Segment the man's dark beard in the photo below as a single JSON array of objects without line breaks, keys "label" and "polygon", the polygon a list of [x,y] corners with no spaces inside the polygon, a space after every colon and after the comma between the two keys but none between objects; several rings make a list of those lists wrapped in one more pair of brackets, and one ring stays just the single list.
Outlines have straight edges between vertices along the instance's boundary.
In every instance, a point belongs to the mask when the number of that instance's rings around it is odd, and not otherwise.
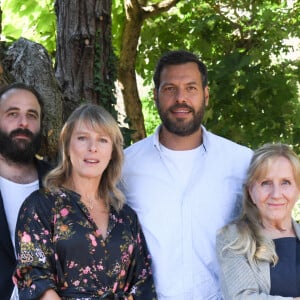
[{"label": "man's dark beard", "polygon": [[[41,132],[34,134],[27,129],[22,129],[20,128],[13,131],[8,134],[0,130],[0,154],[6,159],[12,162],[17,163],[27,164],[31,163],[35,155],[39,149],[41,144]],[[31,141],[19,139],[14,139],[15,136],[20,134],[25,135],[29,137]]]},{"label": "man's dark beard", "polygon": [[[195,112],[195,110],[191,107],[185,104],[176,104],[171,107],[166,111],[162,112],[160,108],[159,102],[158,101],[157,106],[158,112],[160,116],[162,123],[168,131],[174,134],[181,136],[188,136],[194,133],[198,130],[199,130],[204,115],[205,107],[204,103],[203,101],[203,105],[199,111]],[[193,115],[193,119],[187,123],[185,120],[179,119],[176,121],[171,120],[168,116],[168,115],[173,109],[177,109],[178,108],[188,108],[191,112]]]}]

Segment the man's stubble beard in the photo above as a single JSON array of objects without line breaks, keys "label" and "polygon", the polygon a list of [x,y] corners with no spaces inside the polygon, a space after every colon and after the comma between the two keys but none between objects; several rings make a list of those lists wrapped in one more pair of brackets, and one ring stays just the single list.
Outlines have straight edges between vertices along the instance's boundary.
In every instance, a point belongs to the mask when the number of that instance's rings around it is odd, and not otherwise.
[{"label": "man's stubble beard", "polygon": [[[163,125],[168,131],[176,135],[183,136],[187,136],[191,135],[197,131],[198,131],[202,123],[205,111],[205,102],[203,98],[203,104],[197,112],[191,107],[186,104],[176,104],[171,107],[166,111],[162,113],[161,107],[160,109],[159,98],[156,102],[157,109]],[[174,119],[169,118],[169,115],[173,109],[177,109],[179,108],[188,108],[193,117],[189,122],[183,119],[172,120]]]}]

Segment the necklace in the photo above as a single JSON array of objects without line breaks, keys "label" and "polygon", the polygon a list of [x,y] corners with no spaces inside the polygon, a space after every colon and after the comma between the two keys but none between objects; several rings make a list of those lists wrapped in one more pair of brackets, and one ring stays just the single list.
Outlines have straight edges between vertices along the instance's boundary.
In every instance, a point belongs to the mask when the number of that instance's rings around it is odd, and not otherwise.
[{"label": "necklace", "polygon": [[93,210],[95,202],[95,201],[94,197],[90,197],[86,195],[85,198],[87,199],[87,203],[86,204],[90,210]]},{"label": "necklace", "polygon": [[72,177],[66,184],[64,184],[65,187],[75,192],[80,195],[80,199],[83,204],[90,210],[93,210],[96,202],[98,202],[100,199],[96,192],[95,196],[89,196],[86,192],[82,192],[82,194],[75,186],[75,184]]}]

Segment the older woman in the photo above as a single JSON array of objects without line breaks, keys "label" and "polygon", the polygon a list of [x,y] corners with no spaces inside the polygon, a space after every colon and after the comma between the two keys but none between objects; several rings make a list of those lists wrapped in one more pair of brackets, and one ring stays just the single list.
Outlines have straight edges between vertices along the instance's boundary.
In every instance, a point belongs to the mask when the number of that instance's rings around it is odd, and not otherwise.
[{"label": "older woman", "polygon": [[292,220],[292,210],[300,194],[300,163],[296,154],[286,144],[268,144],[261,147],[255,152],[249,167],[247,179],[244,188],[243,211],[239,219],[223,228],[217,236],[217,253],[220,266],[221,282],[224,298],[229,300],[240,299],[300,299],[300,225]]},{"label": "older woman", "polygon": [[67,299],[133,299],[137,300],[156,299],[155,291],[150,266],[150,259],[143,234],[136,215],[128,206],[124,205],[124,196],[117,187],[120,176],[123,159],[123,139],[117,124],[110,114],[98,105],[86,104],[81,106],[73,112],[62,129],[59,142],[60,159],[58,165],[45,179],[45,188],[30,195],[20,209],[16,233],[18,263],[15,274],[15,280],[18,286],[20,299]]}]

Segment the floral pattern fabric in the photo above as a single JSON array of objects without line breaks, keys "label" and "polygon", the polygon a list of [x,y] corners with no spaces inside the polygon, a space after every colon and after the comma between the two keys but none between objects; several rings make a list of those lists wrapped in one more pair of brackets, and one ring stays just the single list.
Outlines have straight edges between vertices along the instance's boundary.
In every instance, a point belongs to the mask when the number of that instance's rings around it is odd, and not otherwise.
[{"label": "floral pattern fabric", "polygon": [[99,298],[106,293],[112,292],[117,299],[154,300],[156,297],[151,270],[151,261],[142,231],[136,215],[132,209],[125,205],[121,211],[117,212],[111,207],[110,211],[107,236],[104,240],[101,234],[86,207],[80,200],[80,195],[67,189],[62,188],[53,194],[49,190],[43,189],[35,192],[25,200],[20,210],[16,231],[16,246],[18,258],[18,262],[13,281],[18,285],[20,299],[38,299],[47,289],[52,288],[64,299]]}]

